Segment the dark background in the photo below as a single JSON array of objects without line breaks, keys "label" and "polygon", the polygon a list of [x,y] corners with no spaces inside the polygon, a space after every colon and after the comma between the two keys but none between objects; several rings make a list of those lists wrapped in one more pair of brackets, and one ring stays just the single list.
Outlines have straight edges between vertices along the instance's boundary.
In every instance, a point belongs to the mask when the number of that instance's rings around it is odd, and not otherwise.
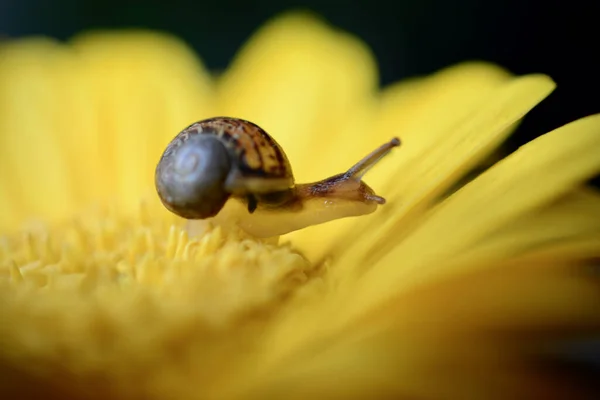
[{"label": "dark background", "polygon": [[12,37],[35,34],[49,35],[61,39],[67,39],[82,30],[96,28],[144,27],[168,31],[181,37],[200,53],[210,69],[224,69],[236,51],[259,25],[278,13],[292,9],[307,9],[316,12],[334,24],[361,37],[374,51],[379,62],[382,85],[410,76],[427,74],[449,65],[469,59],[480,59],[495,62],[518,74],[537,72],[549,74],[558,83],[558,89],[528,116],[510,144],[512,148],[541,134],[580,117],[600,112],[600,82],[598,54],[600,33],[596,1],[520,0],[457,0],[343,1],[305,1],[275,0],[252,1],[132,0],[0,0],[0,34]]}]

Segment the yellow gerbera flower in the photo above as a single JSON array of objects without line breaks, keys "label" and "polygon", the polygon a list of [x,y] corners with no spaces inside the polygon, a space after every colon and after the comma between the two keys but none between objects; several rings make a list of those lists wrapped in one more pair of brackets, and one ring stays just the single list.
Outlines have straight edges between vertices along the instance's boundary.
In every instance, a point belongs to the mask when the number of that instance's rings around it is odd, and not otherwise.
[{"label": "yellow gerbera flower", "polygon": [[[561,341],[600,333],[600,290],[585,265],[600,254],[600,194],[582,184],[600,170],[600,115],[586,117],[548,133],[500,161],[466,184],[465,176],[496,150],[522,117],[555,88],[551,79],[542,75],[515,77],[493,65],[470,62],[378,91],[375,62],[364,44],[306,14],[287,14],[264,26],[248,43],[225,74],[214,79],[191,52],[176,39],[153,32],[88,33],[67,44],[36,38],[4,43],[0,49],[0,239],[0,387],[3,398],[118,399],[286,399],[323,398],[482,399],[583,398],[585,390],[566,373],[556,373],[550,360]],[[369,216],[334,221],[277,238],[258,240],[233,227],[213,226],[197,238],[159,204],[153,185],[154,166],[168,141],[187,124],[217,114],[249,119],[265,128],[285,149],[299,181],[313,181],[342,171],[367,151],[394,136],[401,136],[404,145],[367,175],[366,182],[389,201]]]}]

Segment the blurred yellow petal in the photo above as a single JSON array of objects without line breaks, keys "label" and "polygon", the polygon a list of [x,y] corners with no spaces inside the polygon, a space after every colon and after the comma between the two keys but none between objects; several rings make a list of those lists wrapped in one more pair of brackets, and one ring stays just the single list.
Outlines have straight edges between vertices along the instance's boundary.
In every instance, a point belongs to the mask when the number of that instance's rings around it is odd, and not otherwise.
[{"label": "blurred yellow petal", "polygon": [[[421,78],[408,84],[400,82],[382,91],[382,99],[379,112],[374,120],[377,125],[375,130],[380,134],[385,132],[388,137],[391,133],[401,136],[404,148],[398,149],[404,152],[408,144],[409,153],[398,155],[395,160],[411,157],[413,162],[424,156],[429,148],[440,148],[457,126],[473,116],[474,110],[479,110],[480,105],[496,95],[498,90],[513,78],[509,73],[495,65],[479,62],[471,62],[449,67],[427,78]],[[390,186],[398,191],[398,185],[389,183],[393,174],[393,160],[388,159],[390,166],[374,170],[369,177],[370,184],[383,189]]]},{"label": "blurred yellow petal", "polygon": [[[433,201],[473,167],[483,160],[505,139],[513,125],[553,90],[555,85],[548,77],[540,75],[532,75],[513,79],[491,91],[479,107],[473,109],[467,118],[463,118],[450,127],[438,133],[430,133],[436,140],[428,141],[429,135],[414,136],[412,141],[407,139],[402,148],[402,154],[394,158],[394,166],[389,167],[394,171],[390,175],[385,192],[389,201],[386,208],[371,218],[361,220],[348,236],[341,238],[338,244],[344,251],[340,259],[341,265],[348,268],[371,263],[390,249],[394,242],[386,241],[388,237],[401,237],[420,221],[423,211],[430,207]],[[374,232],[368,237],[355,235],[365,231]]]},{"label": "blurred yellow petal", "polygon": [[[596,285],[581,267],[579,271],[571,265],[544,263],[529,259],[486,266],[485,270],[444,280],[397,297],[347,329],[353,333],[355,341],[340,341],[344,358],[340,353],[328,354],[339,345],[335,341],[315,359],[307,355],[307,364],[325,373],[322,363],[337,363],[336,377],[356,391],[372,389],[414,398],[441,399],[470,398],[478,399],[535,398],[585,398],[576,384],[567,385],[568,377],[562,374],[550,379],[533,366],[526,367],[541,350],[543,342],[599,330],[600,298]],[[391,372],[377,375],[378,385],[372,388],[358,376],[366,369]],[[344,384],[329,384],[327,391],[347,390]],[[312,381],[320,382],[316,376],[304,376],[303,382]],[[436,385],[431,385],[431,376],[440,377]],[[354,398],[366,398],[368,393],[362,392]]]},{"label": "blurred yellow petal", "polygon": [[[17,205],[18,203],[15,197],[12,197],[12,194],[5,190],[0,190],[0,230],[4,231],[10,229],[10,227],[15,226],[21,221],[22,215],[19,210]],[[6,182],[8,180],[1,176],[2,182]]]},{"label": "blurred yellow petal", "polygon": [[314,181],[339,172],[339,168],[347,168],[351,165],[336,165],[330,161],[339,150],[338,144],[343,143],[344,147],[362,149],[370,143],[369,134],[365,129],[371,115],[377,81],[376,67],[370,52],[361,41],[344,33],[336,31],[311,15],[294,13],[277,18],[261,28],[239,53],[230,69],[223,75],[219,86],[221,105],[219,112],[226,115],[233,115],[253,121],[260,125],[282,145],[291,162],[297,181]]},{"label": "blurred yellow petal", "polygon": [[600,216],[600,193],[589,188],[581,188],[583,189],[571,192],[548,205],[509,222],[491,234],[483,238],[474,246],[463,254],[463,259],[496,259],[504,256],[516,254],[545,246],[555,246],[559,242],[572,240],[589,235],[600,234],[600,218],[590,218],[590,214]]},{"label": "blurred yellow petal", "polygon": [[5,44],[0,47],[0,156],[2,163],[0,174],[2,181],[2,197],[13,206],[0,209],[0,227],[5,228],[12,227],[11,223],[17,220],[21,221],[28,216],[41,216],[47,218],[54,218],[71,210],[74,204],[74,186],[67,175],[66,152],[56,140],[56,132],[60,132],[65,127],[69,114],[69,103],[64,100],[69,95],[62,90],[63,75],[68,74],[69,54],[54,43],[43,39],[31,39],[20,43]]},{"label": "blurred yellow petal", "polygon": [[[485,235],[492,232],[504,223],[511,221],[546,204],[600,172],[600,161],[597,150],[600,146],[600,114],[578,120],[544,135],[522,147],[441,204],[421,227],[417,228],[403,244],[394,250],[404,253],[403,282],[410,280],[411,268],[417,268],[420,263],[443,259],[448,255],[463,251]],[[426,257],[421,257],[417,264],[412,264],[410,255],[415,248],[427,248],[432,239],[439,243],[427,253]],[[475,214],[477,218],[471,218],[469,224],[461,223]],[[394,256],[392,251],[387,257],[390,261]],[[424,277],[423,270],[418,275]]]},{"label": "blurred yellow petal", "polygon": [[[365,177],[376,193],[389,193],[390,181],[396,182],[407,178],[397,177],[393,172],[398,162],[411,158],[412,164],[419,160],[417,155],[412,157],[406,151],[406,146],[414,150],[415,142],[424,147],[421,157],[426,158],[427,146],[437,147],[455,126],[484,101],[494,94],[494,90],[509,79],[507,72],[494,65],[482,63],[467,63],[451,67],[427,78],[416,79],[398,84],[384,90],[379,99],[378,110],[364,126],[365,131],[370,133],[358,142],[361,146],[349,146],[341,136],[336,147],[346,149],[343,153],[334,149],[330,150],[335,160],[339,160],[338,173],[350,166],[346,160],[358,160],[377,146],[395,136],[400,137],[403,143],[396,153],[383,160]],[[360,232],[366,224],[356,226],[356,219],[344,219],[294,232],[283,237],[290,240],[313,260],[317,260],[330,251],[338,232]],[[409,179],[415,173],[411,171],[406,173]]]},{"label": "blurred yellow petal", "polygon": [[[502,398],[589,398],[584,388],[578,387],[563,373],[551,380],[543,372],[543,365],[531,365],[546,343],[600,332],[600,294],[594,271],[584,264],[600,256],[600,234],[589,239],[526,254],[521,256],[477,263],[467,263],[471,268],[460,274],[446,274],[407,288],[349,319],[344,318],[347,311],[358,311],[364,303],[352,293],[335,302],[335,290],[315,293],[329,297],[327,302],[317,296],[300,308],[291,307],[267,338],[269,345],[264,357],[253,370],[244,391],[250,390],[258,398],[280,395],[284,387],[295,393],[323,398],[368,398],[379,391],[389,396],[430,399],[451,399],[471,396],[475,399]],[[451,270],[466,263],[459,257],[456,262],[441,260],[436,266]],[[432,375],[440,384],[431,386]]]},{"label": "blurred yellow petal", "polygon": [[74,45],[81,60],[80,73],[88,92],[94,96],[88,101],[92,109],[98,112],[94,119],[95,126],[96,146],[99,156],[95,161],[100,176],[106,178],[118,178],[116,182],[101,180],[105,187],[102,194],[115,196],[124,202],[123,206],[134,212],[137,208],[140,195],[153,192],[154,178],[154,168],[165,146],[179,130],[197,120],[212,115],[214,95],[210,78],[194,54],[176,39],[152,33],[135,32],[127,34],[99,33],[85,35],[76,39]]},{"label": "blurred yellow petal", "polygon": [[153,192],[153,169],[165,145],[178,130],[197,119],[212,114],[213,94],[211,80],[195,56],[177,40],[153,33],[136,32],[127,34],[95,33],[76,38],[73,45],[63,45],[40,39],[14,43],[3,46],[0,69],[2,108],[0,147],[5,164],[1,175],[5,183],[2,196],[11,197],[15,210],[2,209],[1,226],[8,227],[25,216],[55,220],[68,216],[73,209],[97,201],[118,198],[127,209],[136,211],[141,195]]},{"label": "blurred yellow petal", "polygon": [[[419,282],[433,279],[440,274],[452,274],[460,271],[440,263],[451,254],[461,254],[489,234],[522,215],[532,212],[574,187],[600,170],[600,160],[597,156],[597,149],[600,145],[600,114],[576,121],[543,136],[526,145],[499,163],[436,207],[426,218],[424,222],[411,232],[376,264],[361,280],[361,287],[364,293],[353,293],[366,306],[369,302],[384,298],[393,292],[404,290]],[[398,264],[398,260],[402,260],[402,268]],[[460,264],[465,268],[471,264]]]}]

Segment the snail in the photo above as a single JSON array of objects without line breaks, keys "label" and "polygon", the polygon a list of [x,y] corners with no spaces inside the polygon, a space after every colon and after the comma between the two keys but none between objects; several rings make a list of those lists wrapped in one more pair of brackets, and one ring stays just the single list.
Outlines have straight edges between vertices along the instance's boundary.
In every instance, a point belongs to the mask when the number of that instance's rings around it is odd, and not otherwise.
[{"label": "snail", "polygon": [[377,148],[345,172],[314,183],[296,184],[288,158],[278,143],[256,124],[242,119],[223,117],[216,117],[194,123],[183,130],[168,144],[157,165],[155,173],[155,185],[162,204],[173,213],[188,220],[207,219],[217,216],[229,202],[230,198],[237,199],[236,224],[246,232],[257,237],[271,237],[341,218],[370,214],[376,210],[377,206],[385,203],[385,199],[375,194],[373,190],[361,180],[364,174],[393,148],[400,145],[400,139],[394,138]]}]

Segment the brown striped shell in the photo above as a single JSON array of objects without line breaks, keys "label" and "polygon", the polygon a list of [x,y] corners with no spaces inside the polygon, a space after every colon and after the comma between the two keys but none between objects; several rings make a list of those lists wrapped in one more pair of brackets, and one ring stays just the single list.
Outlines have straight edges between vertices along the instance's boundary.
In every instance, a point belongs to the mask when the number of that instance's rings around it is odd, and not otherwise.
[{"label": "brown striped shell", "polygon": [[281,147],[260,127],[248,121],[225,117],[216,117],[194,123],[179,133],[167,146],[156,168],[155,180],[158,193],[164,205],[176,214],[188,219],[207,218],[217,214],[231,194],[248,202],[248,210],[252,213],[256,208],[259,200],[265,205],[275,205],[288,198],[294,185],[294,180],[290,163]]},{"label": "brown striped shell", "polygon": [[[284,190],[294,185],[294,179],[292,169],[286,154],[277,142],[272,138],[259,126],[251,122],[241,119],[226,117],[215,117],[194,123],[179,133],[170,146],[179,141],[185,141],[190,135],[213,135],[219,138],[230,152],[233,161],[241,176],[233,191],[248,192],[246,193],[261,192],[266,193],[278,190]],[[248,180],[247,185],[243,184],[244,179]]]}]

